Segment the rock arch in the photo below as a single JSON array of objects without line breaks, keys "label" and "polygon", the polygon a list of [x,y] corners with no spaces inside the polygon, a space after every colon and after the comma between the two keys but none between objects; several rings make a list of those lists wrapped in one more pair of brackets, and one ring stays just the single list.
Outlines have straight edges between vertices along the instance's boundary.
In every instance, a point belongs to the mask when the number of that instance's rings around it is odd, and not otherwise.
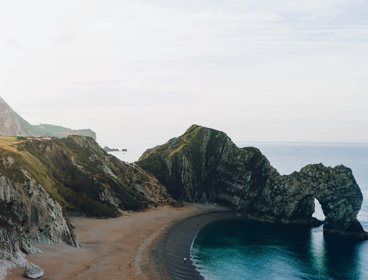
[{"label": "rock arch", "polygon": [[318,199],[325,215],[324,232],[351,236],[359,238],[368,238],[368,234],[364,231],[356,217],[361,207],[363,197],[350,169],[341,165],[334,168],[326,167],[321,164],[308,165],[298,172],[282,176],[271,165],[265,156],[257,149],[252,147],[238,148],[224,132],[196,125],[192,125],[183,135],[172,139],[165,144],[148,150],[142,155],[138,162],[140,166],[154,174],[174,198],[180,201],[200,201],[211,202],[228,205],[249,217],[264,221],[310,225],[314,225],[318,222],[312,217],[314,210],[314,198]]},{"label": "rock arch", "polygon": [[[313,165],[305,168],[300,172],[303,172],[309,176],[312,189],[311,191],[319,202],[321,204],[322,210],[325,216],[324,229],[327,232],[364,232],[362,227],[357,219],[358,212],[360,211],[363,200],[363,196],[360,189],[355,180],[350,169],[341,165],[334,168],[325,167],[321,165]],[[317,179],[318,183],[313,182]]]},{"label": "rock arch", "polygon": [[[307,165],[299,172],[295,172],[290,175],[284,176],[271,176],[272,180],[265,186],[263,193],[269,193],[264,202],[269,211],[263,211],[263,215],[265,214],[291,222],[307,223],[313,223],[314,203],[314,198],[318,200],[325,216],[324,225],[324,232],[329,233],[334,233],[342,235],[353,235],[357,237],[366,238],[367,236],[357,218],[357,215],[362,205],[363,197],[359,187],[356,182],[350,169],[341,165],[334,167],[336,168],[326,167],[323,164]],[[277,197],[282,197],[281,203],[277,203]]]}]

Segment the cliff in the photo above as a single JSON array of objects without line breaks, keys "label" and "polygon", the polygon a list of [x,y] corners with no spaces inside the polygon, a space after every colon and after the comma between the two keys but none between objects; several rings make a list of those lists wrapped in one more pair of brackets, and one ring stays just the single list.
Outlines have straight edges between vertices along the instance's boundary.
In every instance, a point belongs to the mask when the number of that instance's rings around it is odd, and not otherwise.
[{"label": "cliff", "polygon": [[5,136],[16,136],[20,135],[25,136],[52,136],[61,138],[66,137],[70,135],[77,135],[88,136],[96,139],[96,135],[94,131],[87,129],[74,130],[60,126],[50,125],[48,124],[32,125],[25,120],[20,116],[0,97],[0,135]]},{"label": "cliff", "polygon": [[368,238],[367,234],[363,230],[357,218],[363,199],[362,194],[349,168],[342,166],[338,166],[334,168],[326,167],[321,164],[307,166],[299,172],[295,172],[290,175],[282,176],[272,167],[266,157],[257,149],[252,147],[244,148],[238,148],[225,133],[193,124],[182,136],[169,140],[166,144],[147,150],[138,161],[138,165],[154,174],[175,199],[183,201],[199,201],[217,203],[231,206],[250,218],[279,223],[291,223],[305,225],[315,225],[319,222],[312,217],[315,197],[320,203],[325,216],[324,227],[324,232],[361,238]]},{"label": "cliff", "polygon": [[140,210],[163,203],[172,203],[173,201],[163,185],[154,177],[135,165],[122,162],[113,156],[105,152],[92,138],[80,136],[70,136],[62,139],[54,138],[39,138],[29,137],[21,139],[13,137],[0,137],[0,280],[7,268],[25,265],[24,254],[36,250],[29,245],[31,240],[36,240],[42,242],[65,242],[74,246],[78,246],[78,242],[74,236],[72,227],[66,213],[98,217],[114,217],[120,215],[120,210]]},{"label": "cliff", "polygon": [[[59,126],[47,124],[42,124],[38,125],[32,125],[32,127],[35,133],[35,136],[49,136],[61,138],[66,137],[72,135],[77,135],[90,137],[96,140],[96,133],[90,129],[79,129],[75,130]],[[26,135],[28,134],[23,134]]]}]

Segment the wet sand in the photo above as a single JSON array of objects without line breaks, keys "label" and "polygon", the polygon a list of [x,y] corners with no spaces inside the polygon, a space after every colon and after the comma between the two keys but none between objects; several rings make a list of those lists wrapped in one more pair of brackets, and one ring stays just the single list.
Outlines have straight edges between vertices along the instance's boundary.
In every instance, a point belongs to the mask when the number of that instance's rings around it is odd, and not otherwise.
[{"label": "wet sand", "polygon": [[[75,232],[82,247],[76,248],[63,244],[54,244],[50,245],[38,244],[33,244],[42,250],[44,254],[36,254],[28,256],[29,261],[42,267],[45,273],[43,279],[55,280],[64,279],[138,279],[142,280],[151,279],[165,279],[172,270],[172,262],[166,262],[168,254],[164,254],[164,263],[160,262],[160,253],[171,243],[162,243],[164,239],[169,241],[172,231],[178,227],[175,223],[191,216],[221,210],[212,206],[200,204],[187,204],[183,207],[177,208],[165,206],[138,213],[133,212],[126,213],[121,217],[110,219],[96,219],[81,217],[71,219],[75,227]],[[9,270],[6,280],[23,279],[24,268]],[[182,250],[186,245],[177,245],[172,248],[178,248],[179,259],[182,256]],[[194,236],[184,234],[184,238],[193,240]],[[176,254],[173,250],[169,254]],[[162,248],[161,244],[167,244]]]},{"label": "wet sand", "polygon": [[153,251],[154,255],[153,259],[156,261],[156,270],[161,272],[167,279],[174,280],[199,280],[204,279],[196,269],[191,259],[191,247],[196,236],[200,229],[207,224],[215,221],[235,216],[235,211],[214,211],[214,212],[198,214],[180,221],[171,226],[167,232],[155,243]]}]

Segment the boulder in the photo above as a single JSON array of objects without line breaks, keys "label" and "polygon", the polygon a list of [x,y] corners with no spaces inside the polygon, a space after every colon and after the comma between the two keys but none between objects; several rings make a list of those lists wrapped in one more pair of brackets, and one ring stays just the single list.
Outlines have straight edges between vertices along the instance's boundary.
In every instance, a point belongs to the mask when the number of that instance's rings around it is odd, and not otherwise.
[{"label": "boulder", "polygon": [[24,275],[26,277],[32,279],[37,279],[43,277],[44,273],[43,269],[36,265],[32,265],[25,270]]}]

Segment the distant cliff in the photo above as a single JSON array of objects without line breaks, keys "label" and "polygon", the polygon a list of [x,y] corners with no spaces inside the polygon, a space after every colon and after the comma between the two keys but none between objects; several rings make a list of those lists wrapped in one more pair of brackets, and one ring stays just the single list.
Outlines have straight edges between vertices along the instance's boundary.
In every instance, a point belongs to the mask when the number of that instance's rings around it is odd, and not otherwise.
[{"label": "distant cliff", "polygon": [[149,174],[137,165],[124,163],[106,152],[90,137],[75,136],[60,139],[56,138],[33,138],[0,137],[0,280],[7,268],[25,265],[24,254],[36,250],[29,245],[31,240],[37,240],[43,242],[65,242],[77,247],[78,243],[71,227],[66,214],[100,217],[114,217],[120,215],[120,210],[140,210],[162,204],[175,202],[156,178]]},{"label": "distant cliff", "polygon": [[71,135],[77,135],[88,136],[96,139],[96,135],[95,132],[89,129],[74,130],[60,126],[51,125],[47,124],[36,125],[32,125],[25,120],[20,116],[0,97],[0,135],[7,136],[51,136],[62,138]]},{"label": "distant cliff", "polygon": [[111,148],[107,146],[105,146],[104,149],[106,152],[116,152],[120,150],[116,148]]},{"label": "distant cliff", "polygon": [[169,140],[166,144],[147,150],[138,161],[138,165],[154,174],[175,199],[185,201],[198,201],[218,203],[229,205],[240,211],[248,217],[271,222],[311,225],[317,224],[317,220],[311,217],[314,211],[314,198],[318,199],[325,215],[324,232],[353,236],[359,238],[367,238],[367,234],[363,230],[357,218],[363,199],[361,191],[354,178],[350,169],[343,166],[338,166],[334,168],[326,167],[321,164],[307,166],[300,171],[287,176],[281,176],[270,164],[264,155],[257,148],[238,148],[225,133],[193,124],[182,136]]}]

